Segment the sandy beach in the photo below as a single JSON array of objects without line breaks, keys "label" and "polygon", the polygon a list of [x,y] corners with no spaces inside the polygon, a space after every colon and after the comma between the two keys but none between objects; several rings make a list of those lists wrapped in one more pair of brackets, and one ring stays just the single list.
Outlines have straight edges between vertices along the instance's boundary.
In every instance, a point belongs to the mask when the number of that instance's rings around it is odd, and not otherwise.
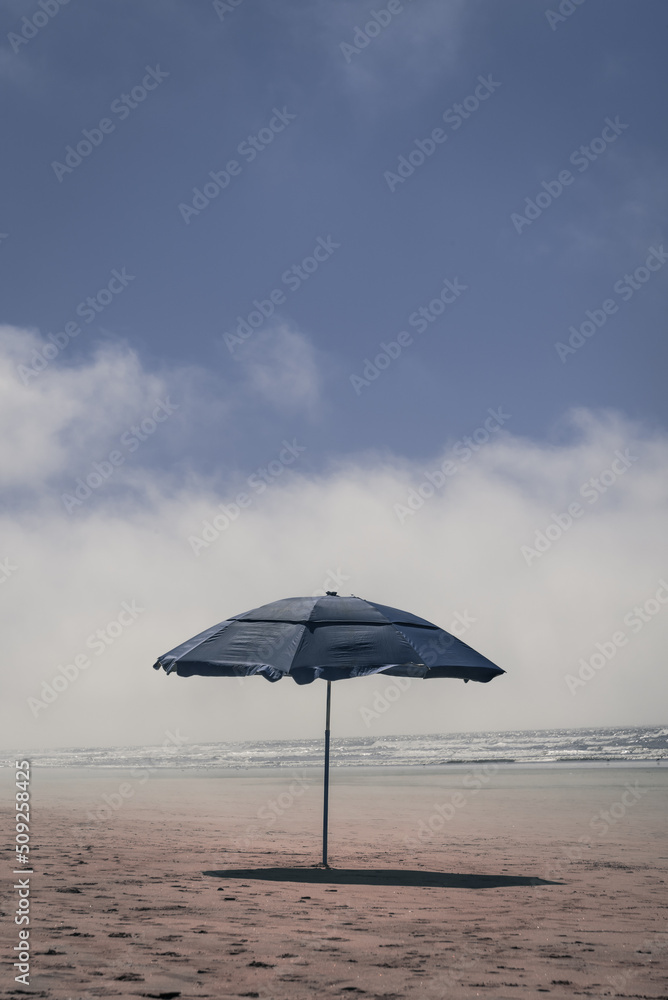
[{"label": "sandy beach", "polygon": [[[8,940],[3,950],[3,995],[28,994],[45,998],[148,997],[247,997],[300,1000],[316,996],[384,998],[488,998],[602,996],[661,998],[668,996],[668,895],[666,890],[668,795],[668,769],[652,766],[524,767],[482,765],[458,768],[335,768],[331,789],[330,871],[320,870],[321,770],[274,769],[232,772],[41,768],[32,773],[30,987],[14,983],[11,954],[19,930],[5,918]],[[14,913],[13,852],[4,848],[4,912]]]}]

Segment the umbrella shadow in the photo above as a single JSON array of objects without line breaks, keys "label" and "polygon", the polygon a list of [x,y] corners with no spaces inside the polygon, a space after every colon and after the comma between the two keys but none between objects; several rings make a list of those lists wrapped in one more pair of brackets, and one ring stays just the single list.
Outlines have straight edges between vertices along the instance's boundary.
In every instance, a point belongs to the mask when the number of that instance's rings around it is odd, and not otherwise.
[{"label": "umbrella shadow", "polygon": [[227,869],[203,871],[203,875],[224,879],[239,879],[335,885],[339,884],[383,886],[461,888],[477,889],[522,886],[551,885],[562,885],[566,883],[542,879],[535,876],[451,873],[420,870],[394,869],[343,869],[315,867],[299,868],[274,868]]}]

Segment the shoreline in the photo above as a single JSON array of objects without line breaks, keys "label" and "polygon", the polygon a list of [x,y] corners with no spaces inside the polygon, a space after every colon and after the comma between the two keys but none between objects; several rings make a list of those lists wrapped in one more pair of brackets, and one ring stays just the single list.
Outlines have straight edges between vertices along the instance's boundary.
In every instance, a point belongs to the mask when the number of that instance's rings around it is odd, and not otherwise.
[{"label": "shoreline", "polygon": [[[353,764],[346,762],[338,763],[330,757],[331,771],[352,771],[372,774],[376,772],[385,773],[394,772],[407,775],[417,772],[444,773],[484,766],[492,766],[499,770],[584,769],[644,768],[661,770],[668,767],[668,757],[662,758],[613,758],[597,759],[581,758],[545,761],[531,761],[489,758],[478,758],[467,761],[456,760],[436,763],[417,762],[410,764],[398,764],[387,762]],[[114,771],[149,771],[175,775],[200,774],[210,774],[216,776],[266,774],[292,770],[322,770],[324,762],[310,759],[302,762],[294,761],[245,765],[187,764],[171,765],[163,761],[148,764],[134,763],[54,763],[44,764],[31,760],[31,768],[42,773],[54,772],[73,773],[79,771],[107,773]],[[0,774],[12,771],[11,764],[1,764]],[[29,751],[23,754],[30,757]]]}]

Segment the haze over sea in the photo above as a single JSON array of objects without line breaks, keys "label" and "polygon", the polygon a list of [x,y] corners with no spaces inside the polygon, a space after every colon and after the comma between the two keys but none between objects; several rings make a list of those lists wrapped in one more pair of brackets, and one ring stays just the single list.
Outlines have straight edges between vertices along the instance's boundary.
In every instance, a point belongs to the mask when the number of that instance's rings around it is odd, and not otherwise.
[{"label": "haze over sea", "polygon": [[[668,726],[646,727],[538,730],[530,731],[485,732],[333,738],[331,766],[346,767],[384,765],[398,767],[494,762],[508,764],[636,763],[651,761],[664,766],[668,761]],[[242,769],[260,767],[300,767],[318,765],[322,759],[322,740],[283,740],[240,742],[197,743],[178,731],[166,734],[165,746],[79,748],[75,747],[31,752],[25,749],[16,752],[16,758],[27,758],[37,767],[148,767],[210,769]],[[1,760],[3,766],[13,765],[14,755],[6,753]]]}]

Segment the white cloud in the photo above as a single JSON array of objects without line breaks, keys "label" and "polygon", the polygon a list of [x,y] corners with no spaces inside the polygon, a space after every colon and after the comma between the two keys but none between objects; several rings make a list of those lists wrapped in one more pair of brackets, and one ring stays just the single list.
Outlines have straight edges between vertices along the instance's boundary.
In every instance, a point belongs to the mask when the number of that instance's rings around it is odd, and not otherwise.
[{"label": "white cloud", "polygon": [[5,487],[39,487],[52,475],[68,471],[79,455],[96,458],[119,427],[123,428],[142,412],[144,407],[166,393],[167,387],[163,379],[143,371],[135,353],[121,345],[110,344],[99,348],[90,363],[76,367],[62,367],[52,363],[39,373],[18,378],[18,369],[31,361],[33,350],[42,350],[46,344],[37,333],[0,325],[0,424],[4,429],[0,441],[0,484]]},{"label": "white cloud", "polygon": [[319,401],[320,393],[320,376],[315,349],[309,339],[303,334],[284,323],[257,333],[238,353],[239,360],[245,365],[247,377],[251,390],[279,409],[314,411]]},{"label": "white cloud", "polygon": [[[30,494],[21,512],[0,512],[0,557],[16,567],[0,586],[5,623],[3,635],[5,696],[0,716],[5,746],[32,747],[162,742],[166,728],[178,728],[193,740],[317,736],[321,730],[322,684],[301,689],[292,683],[168,677],[150,670],[155,657],[214,622],[274,599],[321,589],[328,570],[348,577],[339,589],[413,611],[448,628],[456,613],[476,619],[462,637],[509,672],[487,686],[446,681],[415,685],[367,731],[358,709],[369,704],[380,679],[336,684],[334,726],[338,734],[656,723],[668,702],[668,678],[661,662],[668,624],[668,604],[636,632],[623,622],[628,611],[652,598],[661,578],[668,579],[668,544],[665,533],[667,441],[618,415],[580,410],[564,418],[553,442],[538,443],[501,431],[484,444],[402,524],[395,511],[451,453],[452,442],[444,442],[443,454],[416,465],[403,458],[354,456],[315,476],[295,461],[197,557],[187,540],[238,491],[217,492],[193,472],[176,487],[152,473],[138,451],[132,473],[135,500],[122,511],[105,491],[70,517],[57,496]],[[14,481],[37,484],[68,465],[71,455],[61,441],[68,427],[85,427],[86,441],[102,440],[109,419],[105,407],[121,412],[163,385],[161,378],[143,369],[133,354],[120,348],[98,355],[84,371],[53,367],[29,389],[32,408],[4,376],[12,408],[4,413],[6,424],[16,423],[12,447],[1,436]],[[628,643],[573,696],[564,679],[619,629],[628,633]],[[80,653],[92,661],[49,707],[33,716],[27,702]],[[521,553],[576,501],[583,511],[544,554],[527,563]],[[116,618],[124,601],[145,609],[99,657],[86,643]],[[616,452],[630,453],[629,466],[608,484]],[[594,476],[605,489],[590,503],[580,490]],[[108,384],[111,375],[128,386],[127,400]],[[196,393],[200,384],[189,369],[181,384]],[[5,330],[5,353],[17,344]]]}]

